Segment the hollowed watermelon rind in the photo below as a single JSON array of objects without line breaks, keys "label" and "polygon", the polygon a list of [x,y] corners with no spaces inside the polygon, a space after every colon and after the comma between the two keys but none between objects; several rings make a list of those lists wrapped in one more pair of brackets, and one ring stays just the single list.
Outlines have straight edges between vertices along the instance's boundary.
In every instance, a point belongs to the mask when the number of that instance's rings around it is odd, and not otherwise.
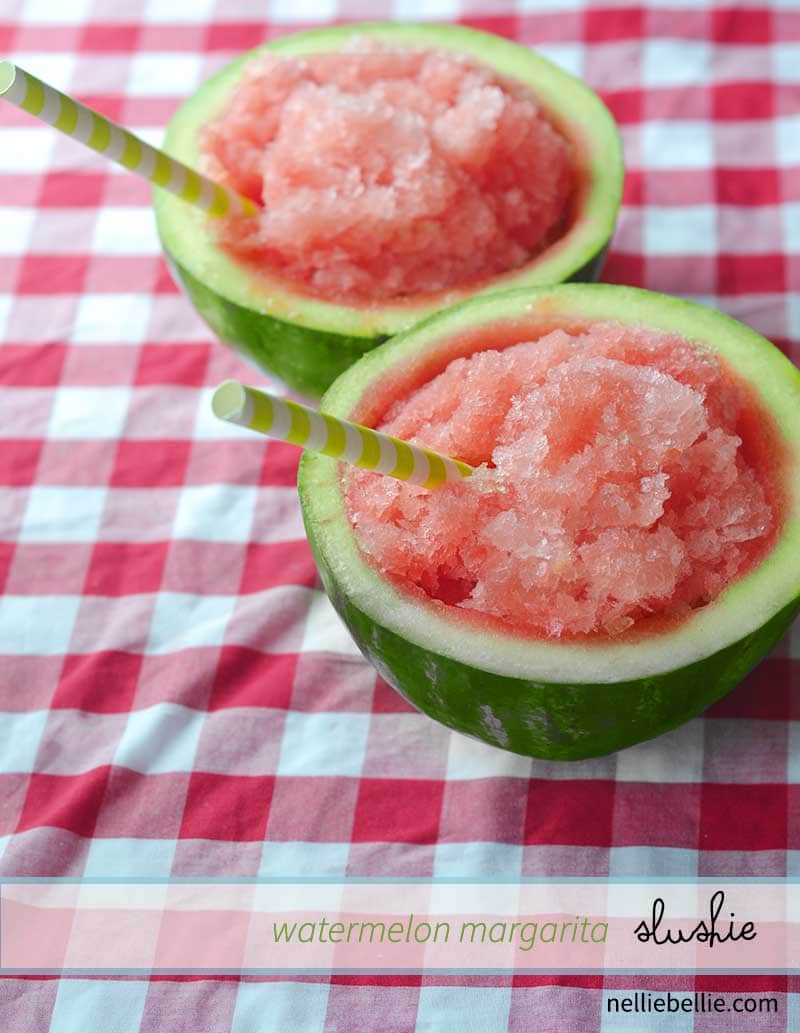
[{"label": "hollowed watermelon rind", "polygon": [[173,273],[214,333],[304,394],[319,396],[345,367],[389,336],[405,330],[436,311],[473,296],[521,286],[596,279],[613,232],[620,204],[624,171],[618,129],[604,104],[587,86],[537,54],[507,40],[461,26],[405,23],[367,23],[313,30],[282,37],[244,55],[217,73],[180,107],[168,126],[164,148],[193,167],[199,164],[198,130],[219,112],[247,62],[266,50],[295,54],[335,48],[353,33],[371,34],[410,45],[444,47],[473,54],[502,73],[530,84],[551,113],[558,113],[580,139],[588,184],[578,213],[565,236],[529,264],[487,282],[485,286],[457,289],[399,304],[361,307],[338,305],[293,290],[285,281],[251,273],[215,245],[213,223],[200,211],[157,187],[153,193],[158,234]]},{"label": "hollowed watermelon rind", "polygon": [[307,534],[328,595],[361,649],[389,683],[420,709],[448,726],[519,753],[550,759],[575,759],[607,753],[663,733],[694,716],[732,689],[780,638],[800,608],[800,372],[764,338],[722,314],[676,299],[624,287],[565,285],[474,300],[434,317],[372,352],[342,376],[323,399],[324,410],[351,417],[365,398],[374,399],[379,382],[413,369],[415,357],[427,356],[466,329],[532,313],[545,320],[614,318],[683,334],[717,348],[749,385],[774,420],[785,451],[782,470],[786,502],[782,529],[769,554],[758,566],[676,627],[626,642],[580,644],[526,639],[481,627],[412,598],[383,579],[361,555],[344,507],[340,463],[307,452],[301,460],[298,484]]}]

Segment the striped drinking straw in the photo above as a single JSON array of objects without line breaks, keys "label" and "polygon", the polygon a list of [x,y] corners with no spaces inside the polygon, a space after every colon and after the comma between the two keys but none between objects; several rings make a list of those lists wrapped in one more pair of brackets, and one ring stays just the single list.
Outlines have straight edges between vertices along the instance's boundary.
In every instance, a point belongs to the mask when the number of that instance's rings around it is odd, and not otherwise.
[{"label": "striped drinking straw", "polygon": [[217,388],[212,398],[213,413],[219,418],[254,430],[276,439],[293,443],[309,450],[321,453],[357,466],[431,489],[446,482],[456,482],[468,477],[474,472],[474,468],[464,463],[360,425],[266,393],[229,379]]},{"label": "striped drinking straw", "polygon": [[62,93],[8,60],[0,62],[0,96],[68,136],[203,210],[212,217],[220,217],[230,214],[255,215],[259,209],[251,200],[214,182],[76,100]]}]

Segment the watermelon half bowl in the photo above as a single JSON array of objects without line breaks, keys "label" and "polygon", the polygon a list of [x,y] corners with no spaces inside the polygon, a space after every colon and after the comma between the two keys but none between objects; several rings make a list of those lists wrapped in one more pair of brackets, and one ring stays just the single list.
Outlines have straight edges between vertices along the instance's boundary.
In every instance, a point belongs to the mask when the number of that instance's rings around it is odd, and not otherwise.
[{"label": "watermelon half bowl", "polygon": [[301,459],[298,485],[306,530],[326,591],[363,654],[396,690],[423,712],[451,728],[516,753],[555,760],[577,759],[606,754],[661,734],[694,717],[737,685],[780,639],[800,608],[800,372],[781,352],[754,331],[718,312],[679,299],[626,287],[569,284],[477,298],[436,315],[370,353],[340,377],[322,399],[324,411],[378,426],[390,405],[444,369],[454,357],[537,337],[557,327],[570,329],[608,320],[673,333],[713,350],[737,378],[769,424],[770,459],[781,499],[780,519],[765,555],[713,599],[675,622],[656,623],[630,635],[556,639],[510,631],[489,620],[482,624],[452,606],[432,605],[385,576],[364,555],[348,515],[343,464],[307,451]]},{"label": "watermelon half bowl", "polygon": [[471,297],[518,287],[597,279],[618,216],[624,172],[617,125],[600,99],[587,86],[529,49],[488,33],[456,25],[368,23],[313,30],[285,36],[247,53],[214,75],[178,109],[168,126],[164,146],[169,153],[194,167],[203,167],[200,141],[203,129],[223,111],[249,65],[267,52],[289,57],[335,52],[357,35],[411,49],[437,48],[473,58],[505,79],[518,82],[533,92],[546,116],[571,146],[576,184],[562,234],[527,262],[511,271],[461,287],[377,302],[339,303],[323,298],[262,268],[255,271],[219,245],[217,221],[165,191],[155,188],[154,206],[158,232],[169,267],[202,318],[221,340],[231,345],[256,364],[308,396],[319,396],[341,372],[378,344],[440,310]]}]

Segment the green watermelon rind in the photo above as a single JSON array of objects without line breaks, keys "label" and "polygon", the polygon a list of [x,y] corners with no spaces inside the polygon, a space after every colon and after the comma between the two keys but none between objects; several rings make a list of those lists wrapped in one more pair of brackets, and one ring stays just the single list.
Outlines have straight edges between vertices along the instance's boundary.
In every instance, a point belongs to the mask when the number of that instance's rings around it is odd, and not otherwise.
[{"label": "green watermelon rind", "polygon": [[465,329],[546,309],[549,318],[611,318],[676,332],[717,348],[749,383],[773,417],[787,450],[784,459],[786,511],[780,536],[764,562],[675,629],[622,644],[564,644],[514,637],[447,613],[448,608],[420,602],[386,582],[361,556],[344,508],[340,463],[306,452],[301,461],[298,483],[306,530],[326,591],[359,647],[387,681],[418,708],[449,727],[521,754],[556,760],[577,759],[609,753],[660,734],[693,717],[733,688],[779,640],[800,608],[800,372],[764,338],[728,317],[686,301],[625,287],[564,285],[474,300],[435,317],[377,349],[343,375],[323,399],[324,411],[351,417],[384,374],[412,367],[413,359]]},{"label": "green watermelon rind", "polygon": [[[386,681],[419,710],[455,730],[517,753],[553,760],[577,760],[614,752],[668,731],[694,717],[734,688],[782,637],[800,607],[798,599],[760,629],[736,643],[686,667],[649,678],[607,684],[542,682],[532,679],[509,678],[477,669],[431,650],[420,648],[383,626],[354,606],[340,587],[323,573],[328,594],[361,650]],[[324,571],[324,563],[313,549],[319,568]]]},{"label": "green watermelon rind", "polygon": [[483,294],[518,286],[597,278],[620,207],[624,169],[617,125],[600,99],[585,85],[539,55],[505,39],[462,26],[403,23],[366,23],[313,30],[285,36],[247,53],[214,75],[176,111],[168,126],[163,148],[195,168],[200,163],[197,132],[219,112],[248,62],[266,50],[294,54],[335,49],[355,33],[374,35],[408,45],[443,47],[469,53],[507,75],[530,84],[550,112],[560,112],[587,150],[585,161],[590,182],[579,213],[566,235],[528,265],[487,282],[485,287],[449,291],[400,304],[357,307],[337,305],[295,291],[284,281],[251,273],[214,245],[214,227],[204,214],[161,188],[154,189],[154,206],[159,237],[173,274],[216,335],[302,393],[319,396],[344,369],[363,353],[442,308],[449,307],[478,292]]},{"label": "green watermelon rind", "polygon": [[226,296],[209,288],[167,253],[168,264],[175,279],[179,281],[197,311],[221,341],[230,345],[258,367],[274,374],[296,391],[310,397],[319,397],[335,379],[368,351],[387,339],[385,335],[367,338],[314,329],[258,312],[229,300]]}]

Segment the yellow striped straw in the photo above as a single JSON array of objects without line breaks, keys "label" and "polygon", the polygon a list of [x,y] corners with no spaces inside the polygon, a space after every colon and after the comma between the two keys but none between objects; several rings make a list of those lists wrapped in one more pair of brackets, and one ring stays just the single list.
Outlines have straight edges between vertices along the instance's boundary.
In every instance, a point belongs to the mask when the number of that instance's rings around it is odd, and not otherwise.
[{"label": "yellow striped straw", "polygon": [[8,101],[118,164],[200,208],[212,217],[220,217],[230,214],[254,215],[260,210],[251,200],[218,184],[152,146],[122,127],[6,60],[0,63],[0,95]]},{"label": "yellow striped straw", "polygon": [[360,425],[266,393],[233,380],[227,380],[217,388],[212,398],[212,411],[219,418],[349,463],[427,488],[432,488],[447,482],[456,482],[468,477],[474,472],[474,468],[464,463]]}]

